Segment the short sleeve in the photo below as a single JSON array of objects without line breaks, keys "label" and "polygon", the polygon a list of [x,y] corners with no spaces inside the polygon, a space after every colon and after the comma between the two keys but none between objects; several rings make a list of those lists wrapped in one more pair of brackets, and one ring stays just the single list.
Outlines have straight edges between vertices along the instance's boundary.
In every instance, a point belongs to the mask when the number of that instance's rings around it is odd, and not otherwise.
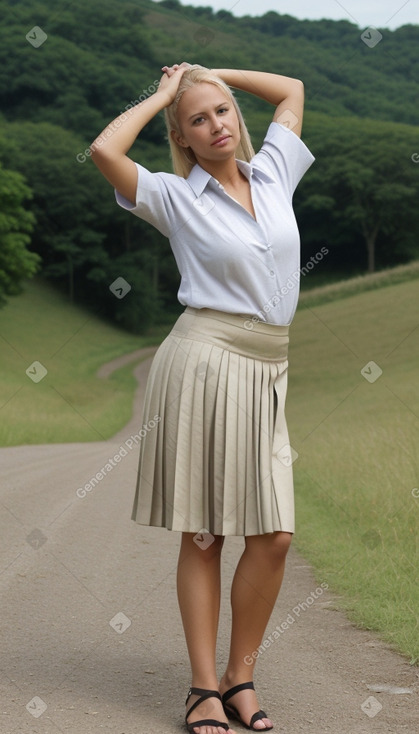
[{"label": "short sleeve", "polygon": [[254,163],[278,179],[286,189],[291,199],[298,184],[315,159],[303,141],[288,128],[276,122],[272,122],[269,127],[261,149],[253,159]]},{"label": "short sleeve", "polygon": [[168,237],[170,230],[170,201],[166,178],[172,174],[153,173],[136,162],[138,178],[137,180],[136,201],[134,205],[115,189],[115,195],[117,203],[123,208],[154,226],[165,236]]}]

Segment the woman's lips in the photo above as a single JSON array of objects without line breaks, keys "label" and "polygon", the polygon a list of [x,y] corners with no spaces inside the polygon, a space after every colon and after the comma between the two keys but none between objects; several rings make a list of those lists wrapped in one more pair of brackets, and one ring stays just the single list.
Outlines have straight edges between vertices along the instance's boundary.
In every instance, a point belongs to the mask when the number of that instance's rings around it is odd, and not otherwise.
[{"label": "woman's lips", "polygon": [[232,136],[228,135],[224,135],[216,140],[210,145],[215,146],[220,146],[227,142],[230,138]]}]

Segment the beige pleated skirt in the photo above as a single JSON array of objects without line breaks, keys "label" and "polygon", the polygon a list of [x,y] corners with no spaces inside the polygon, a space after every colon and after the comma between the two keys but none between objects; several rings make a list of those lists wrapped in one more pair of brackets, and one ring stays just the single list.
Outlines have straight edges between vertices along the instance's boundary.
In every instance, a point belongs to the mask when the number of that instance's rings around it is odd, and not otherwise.
[{"label": "beige pleated skirt", "polygon": [[280,531],[294,532],[294,496],[291,452],[285,416],[287,384],[288,327],[250,321],[249,317],[212,310],[187,307],[157,351],[148,378],[145,400],[138,477],[132,519],[140,524],[193,533],[207,531],[215,535],[255,535]]}]

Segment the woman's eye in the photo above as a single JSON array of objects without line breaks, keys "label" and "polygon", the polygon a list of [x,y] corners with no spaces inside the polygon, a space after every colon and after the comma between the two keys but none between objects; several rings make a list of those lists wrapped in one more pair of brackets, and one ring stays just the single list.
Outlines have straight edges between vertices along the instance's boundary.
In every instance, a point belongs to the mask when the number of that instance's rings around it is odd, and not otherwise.
[{"label": "woman's eye", "polygon": [[[200,116],[201,117],[197,118],[194,119],[192,124],[195,125],[200,124],[204,119],[204,117]],[[228,108],[220,108],[217,110],[217,114],[224,114],[224,113],[228,112]]]}]

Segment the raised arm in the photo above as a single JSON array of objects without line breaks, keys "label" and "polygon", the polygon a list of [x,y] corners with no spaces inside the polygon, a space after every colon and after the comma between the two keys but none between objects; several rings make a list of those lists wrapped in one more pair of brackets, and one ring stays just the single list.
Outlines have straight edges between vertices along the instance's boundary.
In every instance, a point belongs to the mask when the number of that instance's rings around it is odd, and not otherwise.
[{"label": "raised arm", "polygon": [[172,102],[176,94],[181,78],[188,64],[170,68],[170,76],[164,72],[157,91],[147,99],[123,113],[109,124],[94,141],[90,147],[93,161],[108,181],[130,202],[135,203],[137,183],[137,169],[135,164],[127,155],[140,132],[153,117]]},{"label": "raised arm", "polygon": [[220,69],[211,70],[230,86],[253,94],[276,106],[273,120],[287,126],[301,138],[304,104],[304,87],[303,82],[297,79],[270,73],[247,70]]}]

